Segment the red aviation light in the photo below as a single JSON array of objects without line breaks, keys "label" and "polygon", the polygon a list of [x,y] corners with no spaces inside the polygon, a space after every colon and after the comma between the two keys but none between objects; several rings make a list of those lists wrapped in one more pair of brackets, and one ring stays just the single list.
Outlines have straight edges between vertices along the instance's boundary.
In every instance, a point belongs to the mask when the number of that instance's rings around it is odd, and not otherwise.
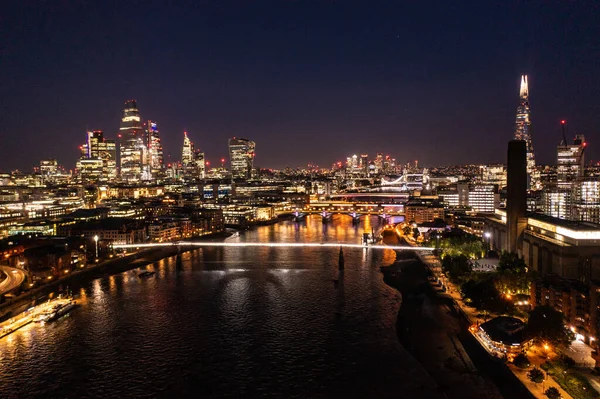
[{"label": "red aviation light", "polygon": [[225,161],[224,157],[223,159],[222,157],[221,162],[224,163]]},{"label": "red aviation light", "polygon": [[566,120],[561,120],[561,124],[563,124],[563,126],[566,122]]},{"label": "red aviation light", "polygon": [[584,142],[583,145],[585,148],[587,146],[587,142]]}]

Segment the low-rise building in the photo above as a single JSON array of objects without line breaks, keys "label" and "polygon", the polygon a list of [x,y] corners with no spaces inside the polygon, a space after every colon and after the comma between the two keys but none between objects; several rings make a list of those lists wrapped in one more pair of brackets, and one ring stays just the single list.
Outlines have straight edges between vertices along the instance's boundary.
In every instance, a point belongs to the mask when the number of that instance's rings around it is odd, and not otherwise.
[{"label": "low-rise building", "polygon": [[426,222],[432,222],[437,219],[444,219],[444,209],[443,205],[436,201],[410,200],[405,206],[405,219],[410,222],[414,222],[418,224]]}]

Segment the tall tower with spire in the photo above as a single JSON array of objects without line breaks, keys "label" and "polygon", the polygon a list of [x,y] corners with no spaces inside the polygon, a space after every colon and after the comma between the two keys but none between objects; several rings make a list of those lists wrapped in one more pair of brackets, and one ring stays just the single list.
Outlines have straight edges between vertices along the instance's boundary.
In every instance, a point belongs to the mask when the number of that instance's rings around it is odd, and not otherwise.
[{"label": "tall tower with spire", "polygon": [[514,139],[525,141],[526,145],[526,155],[527,171],[529,178],[529,188],[534,189],[540,189],[540,176],[536,169],[534,153],[531,136],[531,125],[529,99],[528,80],[526,75],[521,75],[520,94],[520,100],[517,109],[515,128]]}]

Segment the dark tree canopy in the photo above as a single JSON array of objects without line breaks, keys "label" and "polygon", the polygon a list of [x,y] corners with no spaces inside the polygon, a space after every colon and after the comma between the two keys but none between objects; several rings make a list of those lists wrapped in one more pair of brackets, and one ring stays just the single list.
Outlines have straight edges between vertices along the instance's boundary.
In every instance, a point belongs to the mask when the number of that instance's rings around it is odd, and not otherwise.
[{"label": "dark tree canopy", "polygon": [[502,297],[495,285],[494,281],[490,278],[486,278],[481,280],[467,280],[461,287],[462,294],[465,299],[470,299],[473,306],[478,309],[496,313],[504,313],[509,312],[512,306],[511,302]]},{"label": "dark tree canopy", "polygon": [[550,387],[545,391],[545,395],[550,399],[560,399],[561,395],[559,391],[556,387]]},{"label": "dark tree canopy", "polygon": [[530,362],[526,355],[524,353],[520,353],[514,358],[513,363],[514,365],[520,368],[527,368],[530,366]]},{"label": "dark tree canopy", "polygon": [[469,276],[472,272],[472,266],[468,258],[464,255],[460,255],[458,256],[445,256],[442,262],[442,267],[444,272],[448,274],[451,281],[457,283],[463,278]]},{"label": "dark tree canopy", "polygon": [[544,374],[542,370],[536,367],[532,368],[527,374],[528,378],[533,382],[537,384],[537,383],[541,383],[544,379]]},{"label": "dark tree canopy", "polygon": [[525,330],[525,336],[531,339],[536,339],[540,341],[546,341],[554,345],[567,344],[572,341],[572,335],[566,327],[564,323],[564,315],[560,312],[549,306],[537,306],[530,314]]},{"label": "dark tree canopy", "polygon": [[507,270],[526,270],[527,268],[523,258],[519,258],[518,254],[506,251],[501,254],[498,268],[500,271]]}]

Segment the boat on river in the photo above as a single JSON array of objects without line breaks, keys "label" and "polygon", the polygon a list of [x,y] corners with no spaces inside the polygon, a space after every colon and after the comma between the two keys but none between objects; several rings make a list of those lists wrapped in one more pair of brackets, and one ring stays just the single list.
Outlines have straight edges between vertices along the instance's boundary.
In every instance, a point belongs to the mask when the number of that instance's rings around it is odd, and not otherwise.
[{"label": "boat on river", "polygon": [[51,322],[58,319],[65,314],[71,311],[77,305],[75,300],[71,298],[60,298],[60,297],[43,305],[41,305],[41,309],[37,312],[33,318],[33,322],[42,323]]}]

